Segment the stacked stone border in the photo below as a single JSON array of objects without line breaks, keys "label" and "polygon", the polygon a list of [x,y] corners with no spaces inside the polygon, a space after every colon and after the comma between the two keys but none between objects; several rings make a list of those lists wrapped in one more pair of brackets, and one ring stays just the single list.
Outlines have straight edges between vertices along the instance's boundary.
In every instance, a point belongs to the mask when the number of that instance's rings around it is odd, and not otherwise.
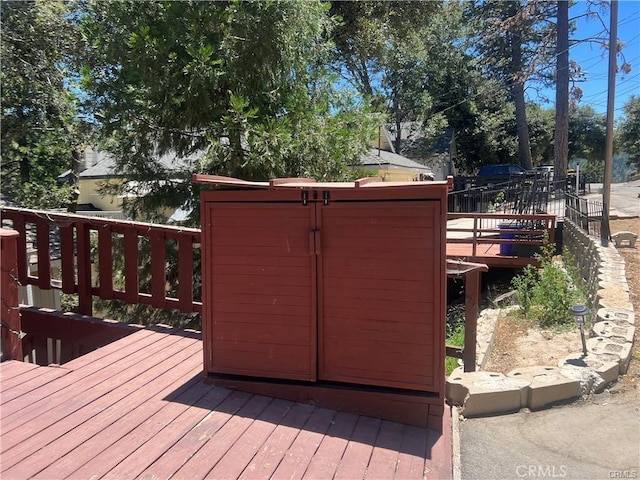
[{"label": "stacked stone border", "polygon": [[[635,318],[625,274],[624,260],[613,245],[603,247],[600,240],[589,236],[574,223],[565,218],[563,228],[563,244],[574,256],[579,272],[586,281],[588,300],[593,315],[589,322],[590,337],[587,341],[587,355],[583,356],[582,350],[570,355],[559,362],[558,366],[537,366],[514,369],[506,374],[486,371],[464,372],[458,367],[446,381],[446,397],[449,404],[457,407],[462,416],[471,417],[515,412],[523,408],[537,410],[603,391],[609,385],[617,380],[618,375],[626,373],[631,359],[635,328]],[[491,322],[478,322],[488,324],[490,332],[478,335],[478,368],[483,369],[490,354],[497,317],[497,312]]]}]

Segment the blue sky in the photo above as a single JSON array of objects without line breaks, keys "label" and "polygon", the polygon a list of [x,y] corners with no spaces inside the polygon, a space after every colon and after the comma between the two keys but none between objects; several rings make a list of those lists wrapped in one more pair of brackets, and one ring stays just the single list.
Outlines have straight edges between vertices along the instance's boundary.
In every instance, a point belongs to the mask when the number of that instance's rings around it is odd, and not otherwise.
[{"label": "blue sky", "polygon": [[[615,102],[615,117],[619,118],[623,113],[623,106],[632,94],[640,96],[640,0],[620,0],[618,4],[618,40],[627,43],[623,51],[625,61],[633,66],[630,73],[626,74],[619,72],[616,77]],[[592,42],[583,42],[570,46],[570,59],[579,63],[586,77],[578,86],[583,89],[583,97],[579,105],[591,105],[597,113],[605,114],[607,109],[608,59],[608,51],[602,48],[599,44]],[[582,40],[593,37],[602,36],[608,37],[608,33],[610,18],[610,10],[592,10],[600,13],[600,18],[587,18],[583,16],[587,9],[589,2],[585,1],[579,1],[569,9],[569,15],[571,19],[577,18],[577,30],[571,35],[572,40]],[[545,94],[553,101],[555,97],[555,91],[546,91]]]}]

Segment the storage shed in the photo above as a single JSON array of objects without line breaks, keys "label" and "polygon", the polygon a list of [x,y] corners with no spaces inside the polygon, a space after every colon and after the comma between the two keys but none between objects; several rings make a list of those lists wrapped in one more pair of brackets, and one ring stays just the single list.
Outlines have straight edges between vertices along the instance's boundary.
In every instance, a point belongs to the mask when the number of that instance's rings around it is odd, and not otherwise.
[{"label": "storage shed", "polygon": [[207,379],[218,385],[341,409],[407,423],[439,428],[444,407],[444,389],[447,192],[450,186],[447,182],[384,183],[366,179],[350,183],[320,183],[305,179],[279,179],[268,182],[251,182],[225,177],[195,175],[194,181],[214,188],[201,191],[204,371]]}]

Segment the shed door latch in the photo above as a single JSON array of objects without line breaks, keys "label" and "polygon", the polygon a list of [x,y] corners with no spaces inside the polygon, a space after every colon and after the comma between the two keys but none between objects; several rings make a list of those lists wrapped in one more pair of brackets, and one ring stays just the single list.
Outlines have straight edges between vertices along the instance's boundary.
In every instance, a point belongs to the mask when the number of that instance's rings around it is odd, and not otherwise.
[{"label": "shed door latch", "polygon": [[323,191],[323,199],[324,205],[328,205],[330,198],[330,192],[328,191]]},{"label": "shed door latch", "polygon": [[308,203],[308,190],[302,190],[301,193],[302,201],[302,203],[305,207]]}]

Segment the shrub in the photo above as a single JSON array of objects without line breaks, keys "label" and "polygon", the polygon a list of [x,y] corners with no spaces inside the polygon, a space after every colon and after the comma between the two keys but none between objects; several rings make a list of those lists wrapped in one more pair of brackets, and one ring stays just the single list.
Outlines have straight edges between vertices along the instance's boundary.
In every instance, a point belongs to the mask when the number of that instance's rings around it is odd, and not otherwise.
[{"label": "shrub", "polygon": [[569,313],[569,308],[576,303],[584,303],[584,294],[575,286],[574,282],[559,260],[554,259],[555,248],[554,244],[547,244],[542,247],[542,254],[537,254],[536,258],[540,263],[539,269],[528,265],[520,275],[515,276],[511,284],[517,291],[521,310],[526,319],[530,319],[542,327],[560,327],[570,324],[574,321]]},{"label": "shrub", "polygon": [[[447,345],[458,346],[464,346],[464,335],[465,331],[463,322],[456,324],[447,334],[446,343]],[[458,358],[454,357],[446,357],[445,362],[445,367],[446,375],[449,376],[458,365]]]}]

